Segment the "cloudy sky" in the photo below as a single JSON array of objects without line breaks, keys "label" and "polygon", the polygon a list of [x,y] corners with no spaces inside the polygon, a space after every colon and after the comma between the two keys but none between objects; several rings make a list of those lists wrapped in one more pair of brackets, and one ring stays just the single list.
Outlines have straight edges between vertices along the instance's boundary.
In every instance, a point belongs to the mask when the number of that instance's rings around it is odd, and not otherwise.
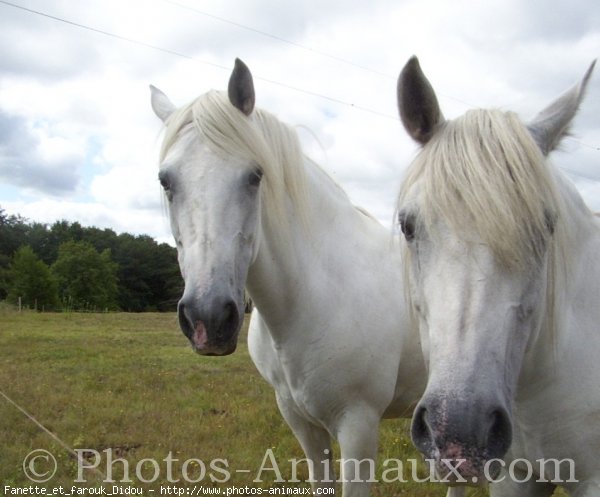
[{"label": "cloudy sky", "polygon": [[[290,124],[306,126],[312,133],[299,129],[306,151],[338,181],[353,199],[390,227],[394,201],[403,170],[414,155],[417,147],[407,138],[397,118],[395,96],[396,76],[408,58],[415,53],[438,94],[445,117],[452,118],[472,107],[496,107],[515,110],[526,120],[581,78],[591,61],[600,55],[600,3],[596,0],[368,0],[33,0],[0,1],[0,208],[48,224],[59,219],[171,240],[162,208],[157,178],[157,154],[161,125],[150,109],[148,83],[158,86],[179,106],[212,88],[225,89],[235,56],[243,59],[254,73],[258,104]],[[553,159],[577,185],[591,208],[600,211],[600,71],[598,67],[572,132]]]}]

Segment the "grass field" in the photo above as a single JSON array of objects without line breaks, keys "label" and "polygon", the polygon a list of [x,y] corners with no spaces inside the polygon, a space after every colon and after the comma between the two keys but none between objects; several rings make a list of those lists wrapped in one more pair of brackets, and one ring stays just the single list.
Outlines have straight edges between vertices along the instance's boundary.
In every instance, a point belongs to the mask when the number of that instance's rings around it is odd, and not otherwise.
[{"label": "grass field", "polygon": [[[162,485],[184,486],[187,480],[200,480],[200,485],[218,487],[245,486],[266,488],[274,486],[308,486],[304,483],[277,484],[273,460],[285,481],[292,477],[291,459],[301,459],[303,455],[294,437],[277,410],[272,389],[257,373],[248,355],[244,330],[237,353],[227,357],[201,357],[193,353],[179,330],[174,314],[45,314],[29,312],[19,313],[0,307],[0,390],[20,405],[71,448],[88,450],[80,453],[88,466],[97,461],[101,475],[89,470],[82,471],[83,480],[78,486],[98,486],[110,471],[115,484],[132,485],[150,495]],[[7,484],[15,487],[32,485],[23,468],[24,458],[34,449],[45,449],[55,457],[57,470],[52,479],[38,486],[71,488],[79,473],[77,458],[0,395],[0,495]],[[410,443],[407,419],[382,422],[379,459],[420,459]],[[446,491],[441,485],[422,483],[379,483],[373,484],[373,496],[443,497]],[[488,494],[483,490],[469,490],[469,497],[482,497]],[[34,469],[41,474],[46,459],[38,459]],[[297,480],[306,480],[305,465],[301,464]],[[411,478],[408,464],[405,468],[406,480]],[[125,482],[125,469],[129,470],[130,482]],[[376,475],[381,475],[384,468],[378,467]],[[254,480],[262,476],[262,483]]]}]

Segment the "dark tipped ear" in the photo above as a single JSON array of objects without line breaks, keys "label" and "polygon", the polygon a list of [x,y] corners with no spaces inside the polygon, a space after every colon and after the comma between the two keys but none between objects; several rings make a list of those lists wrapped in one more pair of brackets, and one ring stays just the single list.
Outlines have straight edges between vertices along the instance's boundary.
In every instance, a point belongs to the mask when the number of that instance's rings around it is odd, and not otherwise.
[{"label": "dark tipped ear", "polygon": [[247,66],[240,59],[236,58],[235,65],[228,84],[228,96],[231,103],[248,117],[253,111],[255,103],[255,94],[252,76]]},{"label": "dark tipped ear", "polygon": [[409,60],[400,73],[397,86],[397,95],[399,111],[402,122],[409,135],[415,140],[422,144],[427,143],[434,133],[436,128],[444,119],[439,107],[437,98],[431,85],[421,70],[417,57],[413,56]]},{"label": "dark tipped ear", "polygon": [[528,126],[528,128],[544,155],[548,155],[553,150],[557,147],[563,137],[568,134],[571,122],[577,111],[585,93],[586,88],[595,65],[596,61],[594,60],[588,69],[580,83],[574,86],[539,113]]}]

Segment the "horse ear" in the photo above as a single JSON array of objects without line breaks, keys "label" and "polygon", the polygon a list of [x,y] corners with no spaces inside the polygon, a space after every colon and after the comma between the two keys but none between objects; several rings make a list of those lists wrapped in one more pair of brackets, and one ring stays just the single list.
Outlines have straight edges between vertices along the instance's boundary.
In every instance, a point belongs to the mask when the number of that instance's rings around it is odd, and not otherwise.
[{"label": "horse ear", "polygon": [[437,126],[444,121],[434,90],[422,71],[417,56],[412,56],[401,71],[397,85],[397,95],[399,111],[402,122],[407,132],[413,139],[422,144],[427,143],[434,133]]},{"label": "horse ear", "polygon": [[568,135],[571,122],[576,113],[583,98],[589,80],[595,65],[596,61],[594,60],[588,69],[580,83],[577,84],[553,102],[538,114],[528,126],[528,128],[544,155],[547,155],[557,147],[561,139],[566,135]]},{"label": "horse ear", "polygon": [[160,90],[152,85],[150,85],[151,95],[151,105],[153,110],[158,117],[164,122],[166,121],[176,108],[166,95]]},{"label": "horse ear", "polygon": [[235,65],[228,84],[228,96],[230,101],[233,105],[247,116],[251,114],[254,108],[255,102],[255,94],[252,75],[245,63],[236,57]]}]

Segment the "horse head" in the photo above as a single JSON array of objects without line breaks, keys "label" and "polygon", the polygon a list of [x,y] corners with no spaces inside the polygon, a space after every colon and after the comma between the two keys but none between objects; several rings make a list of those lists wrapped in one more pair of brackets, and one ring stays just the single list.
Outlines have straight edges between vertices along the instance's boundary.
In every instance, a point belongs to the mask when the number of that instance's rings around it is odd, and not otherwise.
[{"label": "horse head", "polygon": [[262,170],[259,164],[235,139],[252,128],[255,96],[251,73],[239,58],[231,75],[227,94],[213,91],[203,95],[187,106],[178,110],[161,90],[151,87],[151,101],[154,112],[167,125],[161,155],[159,178],[167,200],[171,227],[177,246],[179,264],[185,283],[185,290],[177,306],[180,327],[198,353],[205,355],[225,355],[234,352],[244,313],[244,289],[249,266],[257,254]]},{"label": "horse head", "polygon": [[513,430],[513,404],[525,355],[544,331],[552,326],[552,280],[567,225],[555,175],[545,159],[564,135],[581,101],[592,67],[581,82],[545,109],[530,124],[524,124],[514,113],[495,110],[473,110],[454,120],[444,119],[435,92],[413,56],[402,70],[398,83],[398,101],[401,119],[409,135],[423,147],[408,171],[399,196],[398,218],[405,240],[406,286],[419,327],[424,356],[428,366],[428,385],[413,415],[412,438],[417,448],[428,458],[435,459],[439,473],[448,474],[447,460],[460,461],[449,480],[457,483],[478,484],[495,477],[500,467],[491,463],[503,457],[511,445]]}]

